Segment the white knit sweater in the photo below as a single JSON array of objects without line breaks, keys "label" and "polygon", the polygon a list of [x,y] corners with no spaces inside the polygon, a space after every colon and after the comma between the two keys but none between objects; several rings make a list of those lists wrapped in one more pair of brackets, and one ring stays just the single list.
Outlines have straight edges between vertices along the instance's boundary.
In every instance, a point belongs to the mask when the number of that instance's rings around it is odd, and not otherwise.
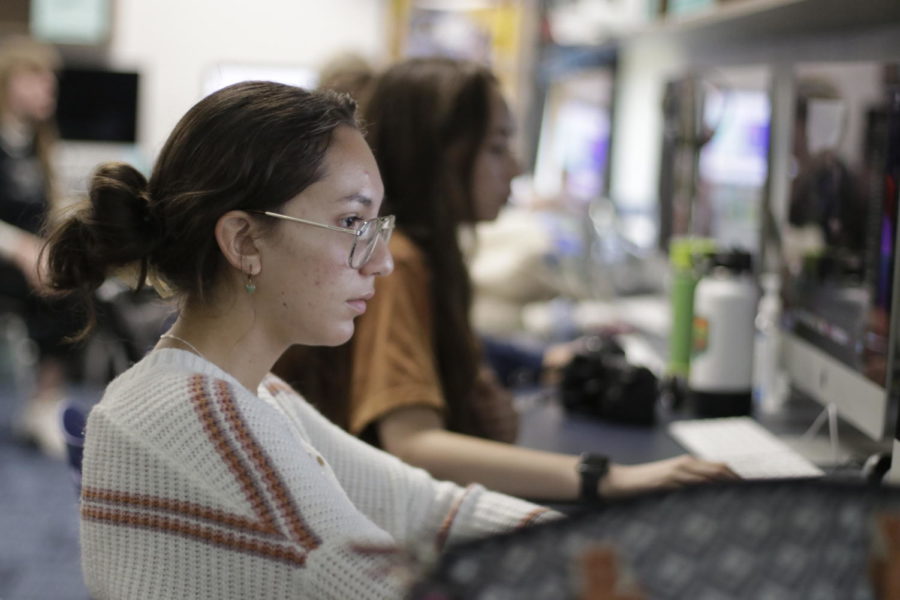
[{"label": "white knit sweater", "polygon": [[277,377],[267,376],[255,396],[214,364],[184,350],[156,350],[110,384],[102,400],[89,415],[83,464],[82,521],[82,559],[86,582],[95,599],[217,599],[324,598],[347,599],[403,597],[410,571],[401,568],[410,552],[421,554],[462,540],[511,529],[555,516],[544,508],[473,486],[466,488],[432,479],[429,475],[367,445],[334,426]]}]

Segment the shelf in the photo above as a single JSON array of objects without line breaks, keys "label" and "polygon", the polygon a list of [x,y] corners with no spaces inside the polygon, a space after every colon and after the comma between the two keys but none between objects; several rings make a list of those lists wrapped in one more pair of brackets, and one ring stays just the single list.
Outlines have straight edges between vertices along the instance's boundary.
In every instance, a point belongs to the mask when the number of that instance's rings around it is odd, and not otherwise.
[{"label": "shelf", "polygon": [[670,17],[636,32],[636,38],[678,39],[692,45],[725,40],[729,42],[756,40],[847,32],[864,29],[871,29],[900,24],[900,2],[896,0],[729,0],[725,3],[698,13],[676,17]]}]

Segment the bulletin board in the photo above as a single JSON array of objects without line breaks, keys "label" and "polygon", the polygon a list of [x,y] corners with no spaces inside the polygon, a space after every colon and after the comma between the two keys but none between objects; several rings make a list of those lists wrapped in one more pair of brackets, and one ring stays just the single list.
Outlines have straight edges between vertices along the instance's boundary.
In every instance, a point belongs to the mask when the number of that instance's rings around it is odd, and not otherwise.
[{"label": "bulletin board", "polygon": [[527,3],[513,0],[392,0],[392,54],[395,59],[416,56],[446,56],[477,61],[489,66],[499,78],[508,98],[513,98],[518,87],[521,67],[521,48]]}]

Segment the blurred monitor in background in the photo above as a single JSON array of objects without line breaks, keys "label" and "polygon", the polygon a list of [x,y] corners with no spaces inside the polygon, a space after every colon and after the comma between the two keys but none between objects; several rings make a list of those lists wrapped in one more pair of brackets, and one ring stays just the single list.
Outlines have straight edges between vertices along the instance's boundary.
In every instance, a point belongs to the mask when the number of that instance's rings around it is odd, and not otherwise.
[{"label": "blurred monitor in background", "polygon": [[140,74],[134,71],[117,71],[102,67],[68,65],[59,72],[57,120],[61,141],[54,160],[63,204],[85,196],[90,175],[98,164],[109,161],[128,161],[140,165],[146,164],[137,151],[138,135]]},{"label": "blurred monitor in background", "polygon": [[534,172],[534,186],[538,197],[556,200],[560,205],[581,207],[607,194],[612,112],[614,69],[611,65],[581,70],[562,76],[551,83],[546,96]]},{"label": "blurred monitor in background", "polygon": [[137,134],[139,75],[135,72],[120,72],[99,68],[67,67],[60,70],[57,120],[61,138],[65,140],[127,143],[136,143]]},{"label": "blurred monitor in background", "polygon": [[761,216],[768,170],[769,138],[771,108],[767,90],[723,89],[719,94],[709,97],[704,108],[708,121],[715,123],[715,133],[700,152],[699,165],[698,205],[709,211],[702,216],[707,233],[723,248],[739,247],[755,255],[759,249]]},{"label": "blurred monitor in background", "polygon": [[897,409],[893,345],[896,338],[896,266],[898,214],[898,179],[900,175],[900,81],[897,64],[877,61],[798,64],[795,70],[796,101],[793,118],[793,154],[787,222],[782,229],[785,363],[791,386],[816,400],[875,441],[892,437]]},{"label": "blurred monitor in background", "polygon": [[660,218],[659,247],[667,251],[671,238],[689,235],[712,238],[723,248],[740,248],[757,256],[761,247],[764,209],[767,191],[771,120],[770,75],[766,67],[752,65],[684,75],[668,82],[663,106],[664,133],[660,166],[659,202]]},{"label": "blurred monitor in background", "polygon": [[771,107],[769,72],[765,67],[751,66],[716,70],[700,74],[690,74],[669,82],[664,103],[664,129],[660,181],[660,247],[666,250],[672,237],[691,235],[712,238],[723,248],[736,247],[758,255],[762,238],[763,210],[766,198],[770,149]]}]

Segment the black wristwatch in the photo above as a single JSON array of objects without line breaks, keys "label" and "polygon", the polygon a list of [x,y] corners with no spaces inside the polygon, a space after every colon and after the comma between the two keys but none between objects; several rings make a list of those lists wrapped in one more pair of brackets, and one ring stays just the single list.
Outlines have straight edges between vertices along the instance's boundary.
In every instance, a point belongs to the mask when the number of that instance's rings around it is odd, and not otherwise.
[{"label": "black wristwatch", "polygon": [[609,458],[603,455],[590,453],[583,453],[578,463],[576,468],[579,474],[581,483],[580,488],[580,499],[585,502],[594,504],[602,502],[601,498],[598,491],[600,480],[609,472]]}]

